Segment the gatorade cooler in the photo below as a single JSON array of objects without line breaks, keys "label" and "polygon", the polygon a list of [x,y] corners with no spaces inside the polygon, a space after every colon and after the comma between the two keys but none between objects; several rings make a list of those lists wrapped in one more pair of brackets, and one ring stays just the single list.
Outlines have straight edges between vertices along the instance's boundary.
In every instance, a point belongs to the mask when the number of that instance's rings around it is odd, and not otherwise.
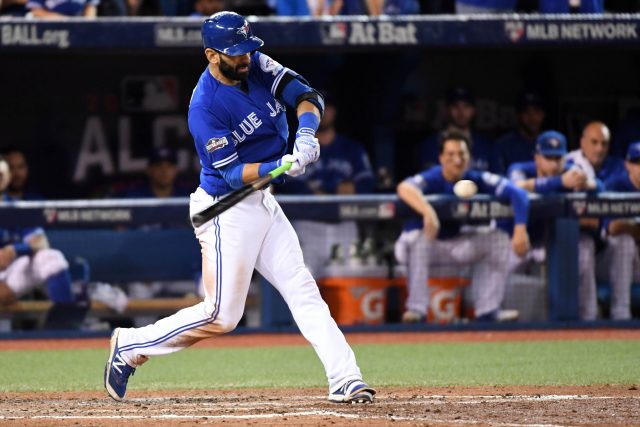
[{"label": "gatorade cooler", "polygon": [[[465,287],[470,284],[470,279],[467,277],[455,275],[460,273],[454,266],[439,266],[432,268],[432,272],[437,275],[430,277],[425,285],[429,287],[429,305],[427,308],[427,320],[431,323],[444,324],[453,322],[462,317],[462,297]],[[400,265],[395,267],[396,283],[401,286],[401,303],[404,312],[407,295],[406,280],[406,271],[404,266]],[[468,316],[470,313],[463,313]]]},{"label": "gatorade cooler", "polygon": [[379,277],[348,277],[334,276],[325,278],[319,281],[320,291],[330,310],[332,316],[338,324],[343,325],[369,324],[371,325],[384,323],[385,319],[386,299],[386,289],[393,284],[391,279]]},{"label": "gatorade cooler", "polygon": [[461,317],[461,305],[463,288],[470,283],[468,278],[460,277],[432,277],[428,279],[429,295],[428,320],[431,323],[437,323],[444,324],[453,322]]}]

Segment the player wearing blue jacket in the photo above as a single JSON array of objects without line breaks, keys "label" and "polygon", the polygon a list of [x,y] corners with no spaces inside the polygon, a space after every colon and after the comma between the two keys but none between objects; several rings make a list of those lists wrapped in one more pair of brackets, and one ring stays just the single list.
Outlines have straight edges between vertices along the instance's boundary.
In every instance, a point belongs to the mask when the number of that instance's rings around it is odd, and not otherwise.
[{"label": "player wearing blue jacket", "polygon": [[[55,303],[72,303],[74,299],[71,288],[71,281],[68,262],[60,251],[50,248],[44,231],[41,227],[30,228],[19,227],[15,228],[0,228],[0,305],[11,304],[17,299],[45,283],[50,300]],[[14,201],[4,192],[11,179],[8,164],[4,159],[0,158],[0,203],[9,203]]]},{"label": "player wearing blue jacket", "polygon": [[470,156],[467,139],[463,134],[449,133],[443,136],[440,145],[440,164],[405,180],[399,184],[397,190],[399,197],[420,215],[419,219],[408,221],[396,245],[396,256],[401,263],[406,263],[408,272],[408,296],[403,321],[407,323],[422,321],[425,317],[429,299],[427,284],[430,267],[437,263],[472,267],[472,292],[476,320],[499,320],[499,309],[503,298],[507,277],[507,261],[510,252],[507,233],[498,229],[476,229],[465,231],[459,222],[441,222],[433,208],[424,198],[424,194],[454,194],[453,189],[456,182],[463,179],[474,181],[479,193],[493,195],[502,200],[510,202],[514,210],[515,224],[511,245],[515,253],[524,254],[529,248],[529,241],[526,229],[529,203],[526,193],[499,175],[469,169]]},{"label": "player wearing blue jacket", "polygon": [[[640,238],[640,224],[637,218],[620,218],[604,220],[604,226],[607,236],[607,246],[604,252],[602,266],[611,279],[611,301],[610,314],[612,319],[619,320],[626,320],[631,318],[631,303],[630,298],[632,281],[640,281],[640,261],[638,245]],[[625,170],[610,177],[605,183],[606,191],[626,193],[640,193],[640,140],[629,145],[625,162]],[[601,270],[600,265],[597,270]]]},{"label": "player wearing blue jacket", "polygon": [[[596,182],[591,182],[583,170],[575,166],[565,164],[564,157],[567,152],[567,143],[566,138],[562,133],[555,131],[545,131],[537,138],[535,160],[531,162],[515,163],[510,167],[507,175],[512,182],[529,192],[541,194],[554,194],[575,191],[598,191],[602,187]],[[597,316],[597,308],[595,270],[595,242],[593,236],[585,232],[581,232],[579,243],[579,309],[581,320],[594,320]],[[531,262],[542,262],[546,257],[544,246],[544,222],[537,221],[531,223],[529,228],[533,249],[524,256],[511,256],[510,264],[510,271],[519,271]]]},{"label": "player wearing blue jacket", "polygon": [[[128,379],[136,368],[153,356],[168,354],[185,348],[203,339],[225,333],[234,329],[242,317],[251,277],[255,268],[279,291],[288,305],[300,331],[313,346],[325,369],[329,385],[329,400],[333,402],[363,403],[372,401],[375,391],[364,382],[352,350],[330,314],[327,304],[322,300],[316,282],[304,264],[301,248],[294,230],[270,191],[264,189],[255,192],[218,216],[195,228],[195,234],[202,248],[202,272],[205,294],[203,302],[143,328],[115,329],[110,342],[110,355],[105,368],[104,383],[109,395],[116,400],[124,400]],[[201,29],[208,64],[194,89],[190,104],[188,122],[201,163],[200,186],[191,196],[190,209],[191,216],[208,208],[233,190],[264,176],[285,162],[293,164],[287,172],[291,176],[303,174],[306,166],[318,159],[320,149],[315,135],[324,106],[323,99],[302,77],[258,51],[264,42],[254,35],[246,19],[233,12],[220,12],[205,20]],[[298,119],[298,127],[293,154],[286,154],[288,131],[285,108],[295,109]]]}]

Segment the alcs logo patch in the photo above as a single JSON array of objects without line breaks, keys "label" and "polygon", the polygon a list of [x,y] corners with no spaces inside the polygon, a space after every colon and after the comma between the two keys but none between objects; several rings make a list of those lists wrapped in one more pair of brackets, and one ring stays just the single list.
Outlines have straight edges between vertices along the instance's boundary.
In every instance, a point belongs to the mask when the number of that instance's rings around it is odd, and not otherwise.
[{"label": "alcs logo patch", "polygon": [[206,147],[207,152],[211,153],[228,145],[228,141],[225,136],[220,138],[211,138],[207,143],[205,149]]}]

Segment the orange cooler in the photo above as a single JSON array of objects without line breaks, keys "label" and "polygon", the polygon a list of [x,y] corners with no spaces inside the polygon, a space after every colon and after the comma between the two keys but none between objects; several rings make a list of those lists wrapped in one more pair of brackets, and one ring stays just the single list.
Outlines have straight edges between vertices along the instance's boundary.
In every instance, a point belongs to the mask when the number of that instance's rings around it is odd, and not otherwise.
[{"label": "orange cooler", "polygon": [[469,285],[469,279],[462,277],[432,277],[428,279],[429,295],[428,320],[431,323],[438,323],[443,324],[450,323],[461,317],[461,303],[463,287]]},{"label": "orange cooler", "polygon": [[381,277],[327,277],[319,281],[321,295],[328,304],[332,316],[338,324],[345,325],[368,324],[381,324],[385,322],[386,294],[387,288],[395,284],[394,280]]}]

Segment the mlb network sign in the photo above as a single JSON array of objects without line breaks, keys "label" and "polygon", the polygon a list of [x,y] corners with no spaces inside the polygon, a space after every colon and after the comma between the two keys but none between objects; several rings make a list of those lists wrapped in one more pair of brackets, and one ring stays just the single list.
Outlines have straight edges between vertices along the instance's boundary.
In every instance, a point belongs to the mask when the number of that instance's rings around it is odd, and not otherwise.
[{"label": "mlb network sign", "polygon": [[577,22],[535,22],[509,21],[505,23],[505,32],[507,36],[512,42],[527,41],[619,41],[623,40],[634,41],[638,40],[638,22],[615,22],[611,21]]}]

